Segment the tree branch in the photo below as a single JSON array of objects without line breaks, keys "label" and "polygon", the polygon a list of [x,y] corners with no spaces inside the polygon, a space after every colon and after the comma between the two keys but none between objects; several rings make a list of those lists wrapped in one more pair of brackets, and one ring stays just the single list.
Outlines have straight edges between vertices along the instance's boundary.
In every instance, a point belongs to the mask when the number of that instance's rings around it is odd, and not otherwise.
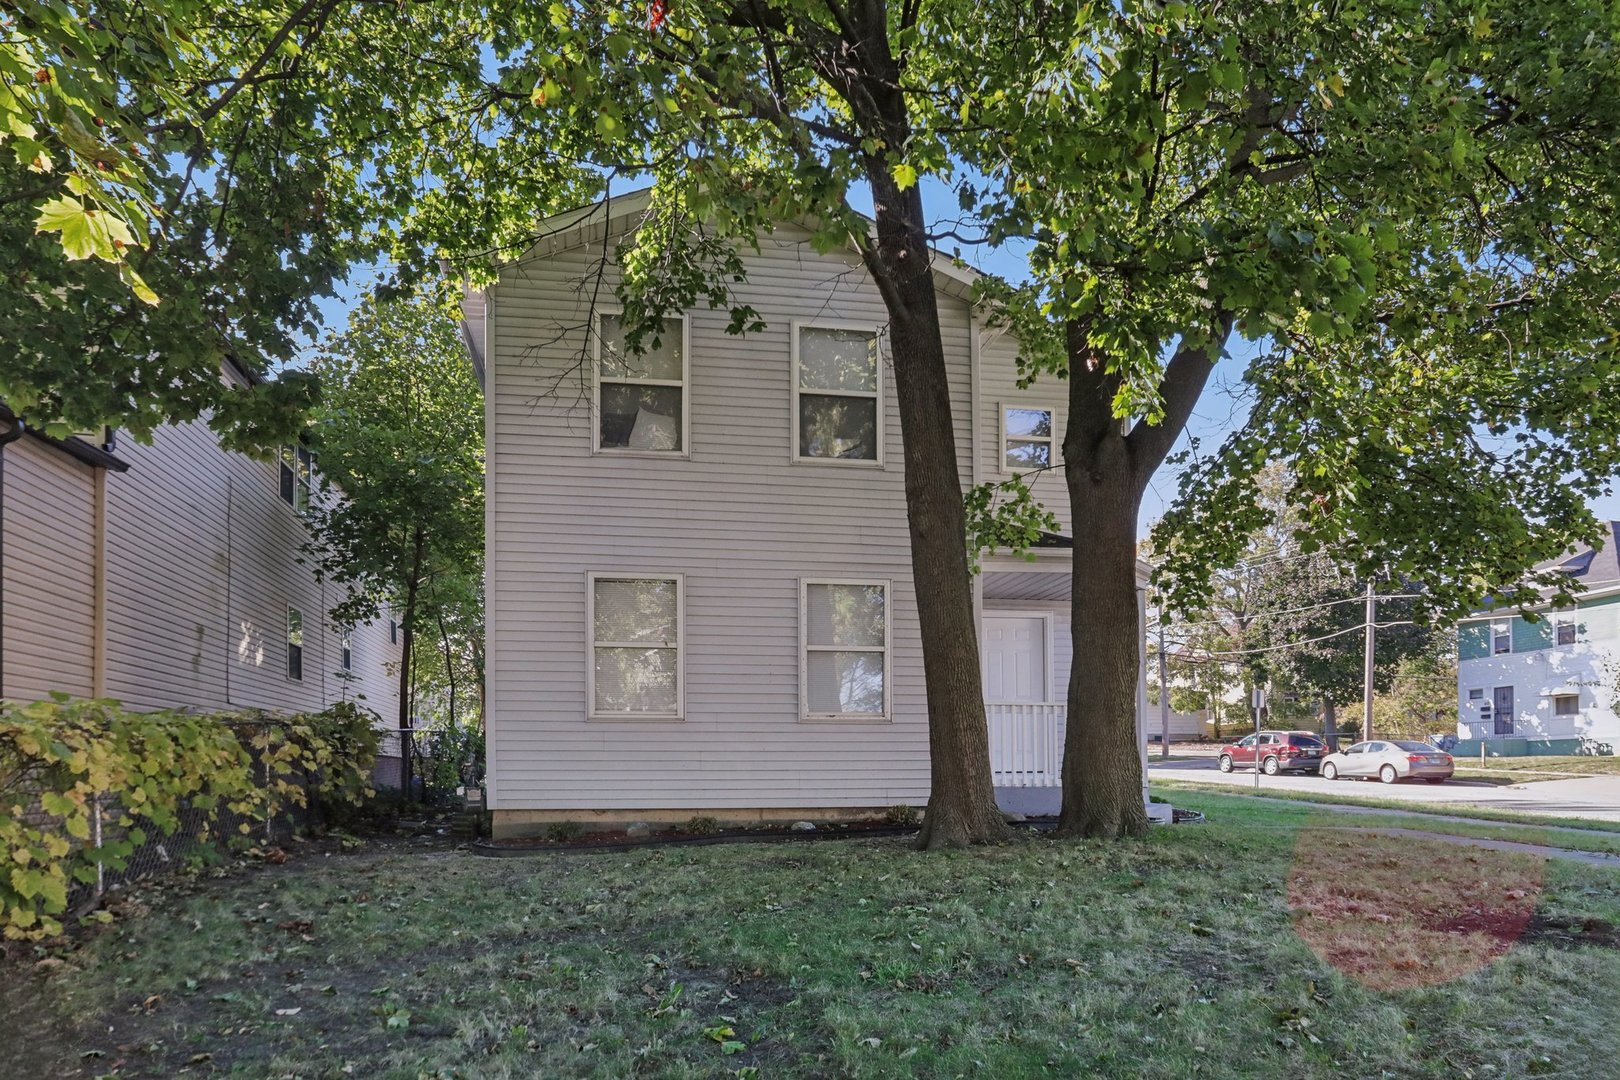
[{"label": "tree branch", "polygon": [[1179,349],[1166,366],[1160,389],[1165,403],[1164,414],[1156,425],[1139,419],[1126,439],[1137,484],[1142,487],[1157,469],[1185,428],[1234,323],[1234,314],[1223,310],[1216,313],[1214,330],[1208,342]]}]

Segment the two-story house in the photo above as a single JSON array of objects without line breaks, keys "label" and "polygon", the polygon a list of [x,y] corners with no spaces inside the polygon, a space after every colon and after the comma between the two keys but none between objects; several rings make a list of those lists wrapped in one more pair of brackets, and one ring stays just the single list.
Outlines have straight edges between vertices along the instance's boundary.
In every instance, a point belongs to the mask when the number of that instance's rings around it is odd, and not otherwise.
[{"label": "two-story house", "polygon": [[1572,607],[1557,607],[1549,603],[1527,609],[1538,616],[1534,623],[1514,612],[1481,612],[1461,622],[1458,633],[1459,738],[1511,750],[1536,749],[1553,753],[1569,753],[1583,737],[1620,747],[1620,703],[1615,697],[1620,661],[1620,522],[1607,522],[1599,545],[1581,548],[1536,569],[1560,569],[1585,588]]},{"label": "two-story house", "polygon": [[[850,817],[928,800],[929,763],[921,647],[911,572],[898,413],[886,350],[884,305],[854,251],[817,254],[804,231],[788,223],[761,237],[733,297],[757,311],[765,329],[728,335],[729,312],[698,309],[671,318],[637,356],[623,348],[613,251],[644,215],[646,196],[624,196],[542,224],[537,245],[501,268],[497,284],[467,301],[467,339],[485,384],[487,432],[487,795],[499,836],[566,819],[590,825],[708,815],[731,821]],[[1060,473],[1037,472],[1057,461],[1065,418],[1062,383],[1018,387],[1015,341],[985,326],[970,299],[974,274],[940,257],[935,266],[963,484],[1035,471],[1034,489],[1064,525],[1027,559],[990,556],[975,580],[997,786],[1056,790],[1069,667],[1070,517]]]},{"label": "two-story house", "polygon": [[[345,629],[330,624],[327,613],[339,596],[299,557],[308,533],[301,514],[311,496],[314,463],[306,450],[286,451],[278,462],[225,451],[206,424],[196,422],[160,428],[149,446],[105,432],[57,440],[20,427],[8,411],[0,416],[0,495],[0,568],[0,697],[27,702],[53,694],[116,699],[130,708],[316,710],[339,700],[360,698],[390,721],[396,714],[400,633],[386,620]],[[242,382],[248,375],[231,367],[223,377]]]}]

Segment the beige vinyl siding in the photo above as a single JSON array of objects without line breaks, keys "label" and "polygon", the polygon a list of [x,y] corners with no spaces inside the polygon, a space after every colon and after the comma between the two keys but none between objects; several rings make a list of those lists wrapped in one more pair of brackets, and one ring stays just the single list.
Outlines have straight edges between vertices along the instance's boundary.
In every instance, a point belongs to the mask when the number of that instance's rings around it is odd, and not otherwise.
[{"label": "beige vinyl siding", "polygon": [[[316,581],[311,567],[299,561],[307,530],[298,515],[280,497],[277,463],[224,451],[204,422],[161,427],[147,446],[122,438],[116,451],[129,470],[106,474],[105,695],[137,709],[161,708],[303,710],[358,696],[392,723],[397,701],[393,671],[400,648],[387,642],[387,620],[355,629],[354,681],[339,679],[341,643],[326,614],[342,592]],[[54,449],[32,442],[26,470],[17,466],[25,440],[6,449],[7,695],[37,698],[52,689],[89,694],[94,617],[92,470]],[[11,679],[13,649],[22,664],[30,646],[11,607],[34,594],[47,594],[72,630],[52,647],[56,683]],[[289,604],[303,612],[305,639],[302,683],[286,674],[286,619]],[[58,590],[85,597],[84,604],[56,602]]]},{"label": "beige vinyl siding", "polygon": [[94,470],[36,439],[24,438],[4,447],[4,536],[3,685],[0,694],[12,700],[35,700],[57,691],[80,697],[93,693],[95,594],[94,561]]},{"label": "beige vinyl siding", "polygon": [[1035,497],[1059,519],[1061,533],[1072,536],[1073,522],[1061,466],[1061,442],[1067,430],[1067,383],[1050,374],[1040,376],[1028,388],[1019,388],[1017,366],[1018,347],[1015,338],[995,330],[981,332],[979,403],[975,411],[982,436],[978,458],[983,482],[1009,479],[1014,473],[1004,467],[1002,454],[1003,410],[1010,408],[1047,409],[1053,413],[1053,469],[1025,475]]},{"label": "beige vinyl siding", "polygon": [[[587,303],[599,246],[555,251],[506,270],[490,301],[489,723],[492,806],[503,809],[825,807],[920,803],[928,792],[926,719],[918,622],[910,571],[899,422],[885,341],[883,468],[793,461],[790,327],[794,320],[887,325],[885,308],[855,257],[815,254],[798,231],[782,228],[747,255],[748,281],[735,291],[768,325],[759,333],[727,335],[725,311],[689,310],[690,457],[592,455]],[[684,720],[587,720],[586,586],[589,572],[685,576]],[[891,722],[799,720],[799,578],[891,581]],[[940,296],[963,482],[970,478],[970,321],[966,302]]]}]

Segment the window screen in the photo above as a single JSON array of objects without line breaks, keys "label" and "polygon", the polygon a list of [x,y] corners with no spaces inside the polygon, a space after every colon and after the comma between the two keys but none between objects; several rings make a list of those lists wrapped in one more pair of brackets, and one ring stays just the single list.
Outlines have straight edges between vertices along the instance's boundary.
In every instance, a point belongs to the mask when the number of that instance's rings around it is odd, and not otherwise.
[{"label": "window screen", "polygon": [[680,638],[680,583],[678,579],[652,578],[617,578],[604,576],[592,578],[592,666],[594,713],[609,715],[678,716],[680,712],[679,660]]},{"label": "window screen", "polygon": [[684,322],[678,318],[664,319],[658,332],[643,337],[634,353],[625,344],[622,316],[604,313],[599,320],[598,414],[598,448],[680,453],[684,448],[685,371]]},{"label": "window screen", "polygon": [[801,458],[868,461],[879,461],[881,382],[876,333],[871,331],[822,328],[806,326],[797,329],[797,455]]},{"label": "window screen", "polygon": [[806,583],[804,595],[805,642],[803,711],[806,716],[880,716],[886,713],[888,618],[886,586],[875,583]]},{"label": "window screen", "polygon": [[1006,469],[1016,471],[1045,469],[1053,465],[1053,414],[1050,410],[1021,408],[1005,408],[1003,414],[1003,464]]}]

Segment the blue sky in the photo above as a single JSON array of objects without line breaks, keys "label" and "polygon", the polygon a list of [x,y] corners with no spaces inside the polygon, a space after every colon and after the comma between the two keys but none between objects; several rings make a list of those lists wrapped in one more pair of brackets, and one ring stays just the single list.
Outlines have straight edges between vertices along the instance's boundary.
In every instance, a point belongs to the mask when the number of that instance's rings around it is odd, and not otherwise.
[{"label": "blue sky", "polygon": [[[1241,376],[1258,349],[1255,344],[1235,338],[1232,350],[1218,363],[1187,428],[1171,453],[1183,452],[1195,439],[1204,450],[1211,450],[1246,420],[1250,402]],[[961,248],[961,257],[978,268],[1018,283],[1028,278],[1027,246],[1010,245],[998,248],[983,246]],[[340,329],[347,320],[349,308],[379,279],[378,266],[358,267],[340,296],[321,303],[327,330]],[[1152,480],[1143,500],[1138,526],[1139,535],[1145,535],[1176,495],[1179,472],[1167,463]],[[926,206],[941,219],[958,217],[955,196],[944,184],[929,176],[922,180]],[[1620,493],[1596,501],[1592,507],[1601,519],[1620,520]],[[852,201],[859,210],[870,211],[870,200],[863,192],[852,192]],[[614,185],[625,190],[645,186],[645,180],[637,179]]]}]

